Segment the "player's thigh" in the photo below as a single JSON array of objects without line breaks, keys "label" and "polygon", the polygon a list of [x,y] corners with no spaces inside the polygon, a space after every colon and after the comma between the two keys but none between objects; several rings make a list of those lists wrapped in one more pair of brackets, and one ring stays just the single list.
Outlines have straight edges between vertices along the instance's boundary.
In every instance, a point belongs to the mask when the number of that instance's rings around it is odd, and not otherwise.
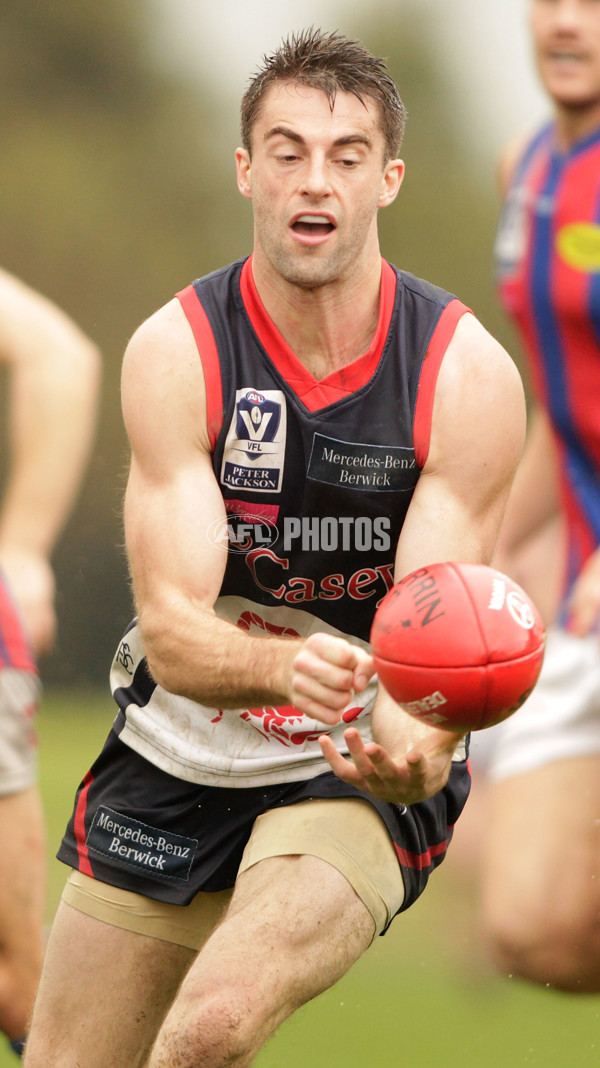
[{"label": "player's thigh", "polygon": [[316,856],[274,856],[259,862],[240,875],[228,913],[207,943],[183,984],[181,1005],[184,1015],[193,1016],[196,1002],[209,992],[214,997],[226,996],[228,1004],[241,1004],[251,1027],[265,1038],[296,1008],[336,982],[365,951],[373,939],[375,927],[371,914],[342,874],[331,865]]},{"label": "player's thigh", "polygon": [[266,812],[256,822],[241,863],[233,897],[223,924],[215,931],[188,977],[185,993],[194,996],[210,975],[213,985],[217,974],[228,992],[238,987],[245,993],[252,990],[254,1018],[264,1016],[266,1029],[342,976],[401,907],[405,895],[402,876],[391,838],[379,814],[368,804],[356,798],[311,800]]},{"label": "player's thigh", "polygon": [[512,914],[513,922],[520,917],[522,923],[542,923],[554,917],[568,921],[570,915],[584,920],[587,915],[597,916],[600,903],[600,754],[558,760],[491,784],[489,790],[489,818],[484,867],[484,900],[489,918]]},{"label": "player's thigh", "polygon": [[91,917],[61,901],[50,936],[25,1058],[26,1068],[77,1068],[81,1065],[91,1068],[142,1068],[161,1022],[195,953],[190,949],[119,928]]},{"label": "player's thigh", "polygon": [[342,874],[371,914],[376,935],[385,930],[404,902],[405,890],[402,872],[390,833],[378,811],[367,801],[357,797],[339,796],[327,798],[311,798],[295,804],[267,810],[255,822],[240,864],[238,876],[260,861],[273,857],[290,855],[319,857]]},{"label": "player's thigh", "polygon": [[32,717],[39,698],[39,681],[35,672],[5,667],[0,672],[0,949],[6,954],[14,950],[23,962],[30,951],[38,957],[44,902],[45,846],[43,809],[36,781],[36,743]]},{"label": "player's thigh", "polygon": [[32,786],[18,793],[0,797],[0,901],[0,952],[10,951],[11,947],[38,940],[44,903],[45,861],[44,824],[40,797],[37,788]]},{"label": "player's thigh", "polygon": [[19,793],[0,798],[0,1027],[11,1035],[21,1035],[25,1033],[35,996],[44,953],[45,862],[43,824],[40,799],[36,788],[32,787]]}]

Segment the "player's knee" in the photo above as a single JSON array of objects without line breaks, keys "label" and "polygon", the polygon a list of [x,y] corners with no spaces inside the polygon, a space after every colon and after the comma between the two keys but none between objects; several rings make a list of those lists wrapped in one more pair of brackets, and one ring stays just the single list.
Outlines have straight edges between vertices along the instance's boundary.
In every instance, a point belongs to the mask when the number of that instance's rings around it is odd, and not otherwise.
[{"label": "player's knee", "polygon": [[22,976],[12,960],[0,954],[0,1031],[9,1034],[20,1032],[24,1033],[33,1000],[34,990],[32,984],[23,982]]},{"label": "player's knee", "polygon": [[152,1068],[162,1068],[173,1063],[176,1054],[176,1063],[183,1068],[195,1068],[199,1063],[208,1068],[232,1068],[249,1064],[260,1042],[258,1037],[262,1031],[261,1015],[247,990],[231,989],[218,989],[208,992],[199,998],[179,996],[175,1011],[169,1015],[159,1037],[154,1059],[150,1061]]},{"label": "player's knee", "polygon": [[498,918],[487,928],[488,940],[495,963],[503,974],[518,977],[537,984],[549,986],[562,991],[587,993],[600,991],[600,917],[597,910],[539,910],[528,913],[517,908],[511,917]]}]

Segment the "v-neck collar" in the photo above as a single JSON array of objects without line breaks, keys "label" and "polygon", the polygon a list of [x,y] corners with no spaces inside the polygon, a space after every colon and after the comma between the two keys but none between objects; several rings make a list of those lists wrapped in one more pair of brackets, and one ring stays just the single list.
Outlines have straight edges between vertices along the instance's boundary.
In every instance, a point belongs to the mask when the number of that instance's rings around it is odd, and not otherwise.
[{"label": "v-neck collar", "polygon": [[309,411],[316,411],[350,395],[366,385],[376,370],[386,341],[394,305],[397,279],[393,268],[382,258],[379,316],[375,334],[368,350],[348,365],[339,369],[322,379],[318,379],[302,364],[267,313],[256,289],[252,269],[251,255],[243,265],[240,280],[240,287],[243,301],[252,326],[260,342],[274,366]]}]

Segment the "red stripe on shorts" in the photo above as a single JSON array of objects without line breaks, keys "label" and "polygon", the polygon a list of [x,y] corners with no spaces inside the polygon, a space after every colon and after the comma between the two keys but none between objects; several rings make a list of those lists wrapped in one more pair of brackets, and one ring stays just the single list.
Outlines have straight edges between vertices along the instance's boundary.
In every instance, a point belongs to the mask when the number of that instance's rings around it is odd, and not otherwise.
[{"label": "red stripe on shorts", "polygon": [[81,791],[77,800],[74,818],[74,829],[80,863],[79,870],[90,877],[94,877],[94,875],[89,858],[89,852],[86,844],[85,817],[87,806],[87,801],[89,789],[95,779],[90,770],[84,778]]},{"label": "red stripe on shorts", "polygon": [[406,867],[419,871],[431,867],[433,858],[443,854],[447,850],[448,842],[446,838],[443,842],[429,848],[421,854],[412,853],[404,849],[394,842],[394,846],[400,863]]}]

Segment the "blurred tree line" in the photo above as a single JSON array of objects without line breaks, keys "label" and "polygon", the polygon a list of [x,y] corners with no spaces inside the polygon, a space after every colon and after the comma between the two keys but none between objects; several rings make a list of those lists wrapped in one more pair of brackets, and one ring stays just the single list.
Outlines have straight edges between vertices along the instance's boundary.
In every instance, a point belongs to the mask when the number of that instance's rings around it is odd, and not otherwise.
[{"label": "blurred tree line", "polygon": [[[108,668],[117,641],[132,612],[123,552],[120,510],[128,456],[119,407],[119,366],[126,341],[138,324],[190,280],[250,251],[251,208],[236,192],[232,150],[223,153],[218,93],[158,71],[148,45],[149,5],[143,0],[77,0],[4,0],[0,7],[1,181],[4,192],[0,224],[3,265],[62,305],[103,349],[104,381],[98,434],[83,494],[55,556],[58,581],[59,643],[42,667],[47,684],[106,684]],[[461,104],[451,98],[427,46],[427,27],[419,14],[385,23],[371,14],[362,26],[342,28],[388,59],[410,113],[404,153],[408,173],[397,205],[381,215],[383,253],[393,262],[459,294],[506,344],[506,327],[497,307],[493,287],[491,252],[497,207],[489,186],[482,188],[458,144],[452,114]]]}]

